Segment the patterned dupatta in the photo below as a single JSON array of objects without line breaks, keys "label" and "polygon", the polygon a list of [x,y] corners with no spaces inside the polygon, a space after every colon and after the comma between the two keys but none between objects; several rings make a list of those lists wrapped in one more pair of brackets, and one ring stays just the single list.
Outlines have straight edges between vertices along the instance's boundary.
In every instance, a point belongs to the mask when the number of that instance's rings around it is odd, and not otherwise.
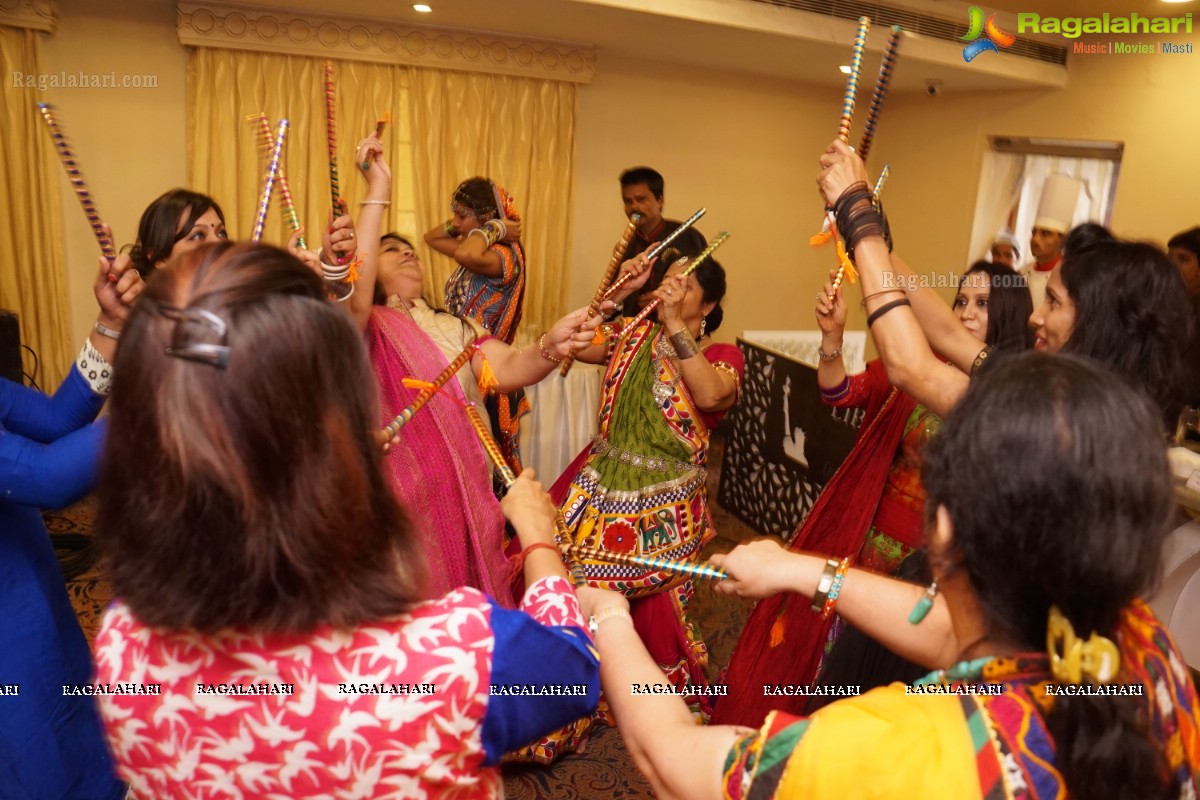
[{"label": "patterned dupatta", "polygon": [[[569,487],[563,510],[576,542],[606,550],[695,562],[712,529],[706,506],[705,469],[710,433],[682,379],[680,370],[660,347],[665,338],[660,324],[646,321],[622,334],[604,378],[599,416],[599,433],[584,465]],[[584,560],[583,565],[593,585],[638,597],[659,592],[682,581],[664,572]]]},{"label": "patterned dupatta", "polygon": [[[503,554],[504,521],[490,485],[491,467],[461,407],[465,399],[458,380],[451,380],[403,429],[383,463],[392,488],[418,531],[430,569],[430,596],[436,598],[464,584],[482,590],[504,607],[515,607],[508,579],[508,564]],[[418,391],[402,386],[403,378],[431,379],[447,366],[447,359],[404,310],[374,307],[367,330],[368,348],[380,391],[382,426],[412,401]]]}]

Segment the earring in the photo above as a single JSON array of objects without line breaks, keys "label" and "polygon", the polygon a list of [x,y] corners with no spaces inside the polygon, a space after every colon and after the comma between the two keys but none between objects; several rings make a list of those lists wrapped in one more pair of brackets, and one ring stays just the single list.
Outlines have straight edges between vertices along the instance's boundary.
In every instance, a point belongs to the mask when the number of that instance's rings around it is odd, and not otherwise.
[{"label": "earring", "polygon": [[699,338],[704,338],[706,329],[706,318],[702,318],[701,320],[699,332]]},{"label": "earring", "polygon": [[908,622],[913,625],[919,624],[927,617],[933,606],[934,599],[938,591],[937,582],[935,579],[927,589],[925,595],[920,598],[908,616]]}]

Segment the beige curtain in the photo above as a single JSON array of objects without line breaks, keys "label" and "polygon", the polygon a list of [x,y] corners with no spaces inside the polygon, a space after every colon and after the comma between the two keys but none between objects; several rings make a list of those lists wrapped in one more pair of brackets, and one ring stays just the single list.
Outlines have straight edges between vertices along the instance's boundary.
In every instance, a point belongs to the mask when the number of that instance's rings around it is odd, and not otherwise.
[{"label": "beige curtain", "polygon": [[[570,246],[576,86],[564,81],[542,80],[412,67],[409,85],[414,137],[414,181],[421,232],[449,218],[450,197],[459,182],[476,174],[492,178],[514,196],[523,224],[522,237],[528,268],[522,330],[526,339],[542,331],[565,311]],[[433,253],[427,276],[426,293],[441,303],[443,283],[455,267],[450,259]]]},{"label": "beige curtain", "polygon": [[[0,26],[0,76],[4,76],[0,114],[0,248],[0,308],[16,311],[20,317],[21,340],[37,354],[39,364],[37,382],[44,389],[52,392],[68,371],[74,352],[71,342],[65,283],[59,192],[62,170],[35,104],[45,98],[36,89],[15,86],[11,76],[41,74],[40,32]],[[34,366],[27,352],[23,366],[28,374]]]},{"label": "beige curtain", "polygon": [[[275,131],[281,117],[290,120],[283,161],[295,206],[311,250],[318,248],[332,202],[327,144],[323,61],[311,58],[194,47],[189,53],[187,87],[189,187],[211,195],[222,207],[231,239],[244,240],[252,236],[268,162],[258,146],[257,128],[245,118],[265,111]],[[385,151],[393,172],[392,204],[385,215],[385,229],[415,233],[418,227],[413,208],[411,137],[408,121],[408,72],[406,68],[353,62],[335,62],[339,190],[354,215],[365,192],[365,182],[355,164],[355,146],[387,113],[392,120],[383,133]],[[274,192],[262,241],[283,245],[290,234],[283,212],[280,192]]]}]

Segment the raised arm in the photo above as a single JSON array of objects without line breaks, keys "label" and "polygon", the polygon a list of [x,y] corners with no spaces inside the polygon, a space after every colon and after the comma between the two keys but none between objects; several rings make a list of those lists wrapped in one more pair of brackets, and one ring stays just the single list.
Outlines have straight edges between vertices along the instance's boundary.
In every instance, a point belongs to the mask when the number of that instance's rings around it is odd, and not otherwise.
[{"label": "raised arm", "polygon": [[968,374],[984,345],[967,330],[953,311],[933,289],[921,286],[912,270],[894,251],[890,255],[891,267],[896,277],[896,284],[910,287],[907,296],[912,304],[912,309],[931,347],[935,352],[948,359],[961,371]]},{"label": "raised arm", "polygon": [[371,314],[375,287],[378,277],[378,262],[385,210],[390,201],[391,170],[384,157],[382,143],[373,132],[360,143],[356,155],[356,164],[370,163],[364,173],[368,186],[367,194],[362,202],[357,222],[358,254],[361,260],[354,294],[349,300],[351,311],[360,329],[365,331]]},{"label": "raised arm", "polygon": [[[881,234],[851,236],[851,240],[867,312],[869,327],[891,382],[939,415],[946,415],[967,388],[968,375],[956,368],[941,361],[935,356],[920,326],[903,289],[896,288],[885,276],[891,265],[888,248]],[[819,178],[819,184],[827,202],[839,209],[843,221],[853,213],[865,218],[870,195],[862,162],[845,143],[836,140],[821,158],[823,170]]]}]

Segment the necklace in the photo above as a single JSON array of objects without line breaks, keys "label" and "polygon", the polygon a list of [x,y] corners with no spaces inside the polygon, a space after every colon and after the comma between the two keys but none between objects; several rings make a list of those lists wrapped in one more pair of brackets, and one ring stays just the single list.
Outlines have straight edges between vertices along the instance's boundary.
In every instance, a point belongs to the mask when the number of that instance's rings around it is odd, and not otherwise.
[{"label": "necklace", "polygon": [[654,349],[652,351],[652,362],[655,369],[655,382],[651,390],[657,405],[663,405],[669,402],[675,393],[675,389],[680,379],[680,373],[666,380],[663,379],[667,374],[666,359],[677,358],[677,353],[661,330],[656,337]]}]

